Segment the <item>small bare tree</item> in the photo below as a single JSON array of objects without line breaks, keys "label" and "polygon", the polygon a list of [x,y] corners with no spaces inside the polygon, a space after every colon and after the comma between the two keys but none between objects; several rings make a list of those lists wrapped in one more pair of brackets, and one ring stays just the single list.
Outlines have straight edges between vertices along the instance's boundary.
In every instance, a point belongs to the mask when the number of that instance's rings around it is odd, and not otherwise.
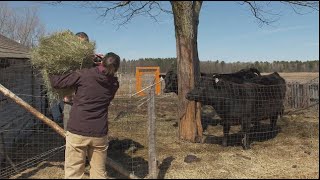
[{"label": "small bare tree", "polygon": [[28,47],[34,47],[37,43],[40,37],[45,34],[45,27],[43,23],[42,24],[39,18],[37,8],[24,8],[20,11],[16,11],[12,8],[8,7],[7,2],[0,2],[0,33],[5,36],[14,40]]},{"label": "small bare tree", "polygon": [[6,33],[8,29],[7,27],[9,23],[9,19],[12,14],[12,13],[9,8],[7,4],[3,2],[0,2],[0,33],[2,34],[6,34]]}]

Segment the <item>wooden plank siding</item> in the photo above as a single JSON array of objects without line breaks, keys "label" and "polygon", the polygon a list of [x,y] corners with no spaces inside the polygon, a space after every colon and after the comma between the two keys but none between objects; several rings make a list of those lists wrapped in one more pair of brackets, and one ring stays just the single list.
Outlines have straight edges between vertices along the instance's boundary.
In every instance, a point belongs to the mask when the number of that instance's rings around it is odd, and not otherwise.
[{"label": "wooden plank siding", "polygon": [[288,82],[287,84],[286,99],[285,104],[286,108],[291,108],[296,109],[301,108],[305,108],[315,103],[319,102],[319,81],[311,81],[306,83],[292,82]]}]

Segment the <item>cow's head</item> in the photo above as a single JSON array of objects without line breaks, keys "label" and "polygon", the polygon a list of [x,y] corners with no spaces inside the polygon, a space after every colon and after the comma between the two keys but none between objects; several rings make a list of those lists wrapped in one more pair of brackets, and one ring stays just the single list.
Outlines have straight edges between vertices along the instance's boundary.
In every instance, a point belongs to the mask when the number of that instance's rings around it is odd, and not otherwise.
[{"label": "cow's head", "polygon": [[167,72],[166,75],[164,79],[165,83],[164,93],[168,93],[173,92],[177,94],[178,94],[178,80],[177,73],[174,71],[171,70]]},{"label": "cow's head", "polygon": [[194,88],[186,94],[186,99],[191,100],[189,101],[194,101],[203,103],[203,102],[205,95],[205,87],[200,87],[198,86]]},{"label": "cow's head", "polygon": [[242,69],[239,71],[234,74],[236,74],[241,78],[244,80],[248,80],[256,77],[261,76],[260,71],[255,68],[245,68],[247,69]]},{"label": "cow's head", "polygon": [[201,104],[206,105],[210,104],[211,98],[212,97],[214,97],[214,95],[216,92],[218,85],[222,82],[217,82],[217,78],[205,77],[201,77],[201,78],[196,84],[195,88],[194,88],[186,94],[186,99],[190,100],[191,101],[201,102]]}]

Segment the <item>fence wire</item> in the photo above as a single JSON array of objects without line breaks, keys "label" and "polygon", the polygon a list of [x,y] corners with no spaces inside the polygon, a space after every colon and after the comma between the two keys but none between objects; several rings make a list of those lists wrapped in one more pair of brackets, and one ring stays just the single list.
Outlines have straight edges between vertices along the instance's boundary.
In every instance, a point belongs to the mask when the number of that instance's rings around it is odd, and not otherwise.
[{"label": "fence wire", "polygon": [[[0,115],[1,119],[0,124],[0,165],[1,169],[0,174],[1,178],[8,178],[27,169],[35,166],[40,162],[48,159],[52,161],[63,161],[63,151],[51,151],[64,145],[64,140],[54,132],[45,124],[38,120],[27,111],[18,105],[10,99],[2,94],[0,94]],[[9,66],[0,69],[0,83],[42,113],[52,119],[54,119],[46,97],[46,93],[41,79],[38,75],[37,70],[33,69],[26,60],[16,59],[14,60],[9,60]],[[61,119],[55,119],[56,123],[60,124],[62,123]]]},{"label": "fence wire", "polygon": [[[187,98],[201,102],[201,122],[203,130],[202,143],[193,143],[182,141],[179,137],[178,102],[177,90],[178,80],[174,72],[168,72],[165,77],[164,81],[154,82],[155,77],[151,75],[142,76],[142,89],[146,95],[155,83],[161,83],[161,94],[155,96],[156,136],[156,155],[159,179],[175,178],[313,178],[318,177],[319,161],[319,117],[318,109],[319,97],[319,83],[318,79],[303,83],[293,82],[288,82],[284,84],[272,84],[275,80],[271,79],[268,84],[261,84],[261,79],[249,85],[244,82],[233,82],[229,79],[225,83],[221,76],[217,79],[211,75],[197,80],[196,87]],[[0,93],[0,164],[0,178],[63,178],[64,173],[62,168],[52,170],[48,167],[37,168],[41,162],[54,162],[56,166],[63,166],[64,160],[64,139],[47,126]],[[140,96],[136,89],[136,80],[134,72],[136,67],[130,66],[122,68],[117,75],[120,83],[120,88],[109,107],[109,141],[108,156],[133,174],[141,178],[148,178],[148,104],[151,100],[146,96]],[[63,127],[63,118],[57,114],[61,105],[49,106],[41,78],[37,72],[27,61],[15,60],[10,60],[10,65],[0,69],[0,83],[47,116]],[[127,178],[108,166],[107,170],[109,178]],[[247,139],[250,150],[243,150],[244,144],[244,132],[247,132]],[[26,175],[26,171],[31,168],[36,168],[33,174]],[[88,177],[88,165],[87,161],[85,177]],[[285,95],[281,89],[285,87]]]}]

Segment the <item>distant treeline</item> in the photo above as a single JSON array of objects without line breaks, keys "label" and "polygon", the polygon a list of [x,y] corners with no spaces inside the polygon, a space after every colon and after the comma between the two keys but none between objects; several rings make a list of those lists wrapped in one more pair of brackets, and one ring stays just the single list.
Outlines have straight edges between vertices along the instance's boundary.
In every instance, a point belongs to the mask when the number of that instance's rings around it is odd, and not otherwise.
[{"label": "distant treeline", "polygon": [[[303,61],[305,62],[299,61],[277,61],[269,62],[265,61],[265,62],[260,61],[252,62],[232,62],[228,63],[223,61],[215,60],[217,61],[200,61],[200,66],[201,72],[208,73],[228,73],[237,71],[244,68],[253,67],[257,68],[261,72],[267,72],[265,73],[272,72],[319,72],[319,60]],[[159,66],[161,73],[165,73],[171,68],[173,64],[176,64],[176,58],[143,58],[136,60],[129,60],[123,59],[120,67],[119,71],[123,73],[135,73],[135,67],[144,66]]]}]

